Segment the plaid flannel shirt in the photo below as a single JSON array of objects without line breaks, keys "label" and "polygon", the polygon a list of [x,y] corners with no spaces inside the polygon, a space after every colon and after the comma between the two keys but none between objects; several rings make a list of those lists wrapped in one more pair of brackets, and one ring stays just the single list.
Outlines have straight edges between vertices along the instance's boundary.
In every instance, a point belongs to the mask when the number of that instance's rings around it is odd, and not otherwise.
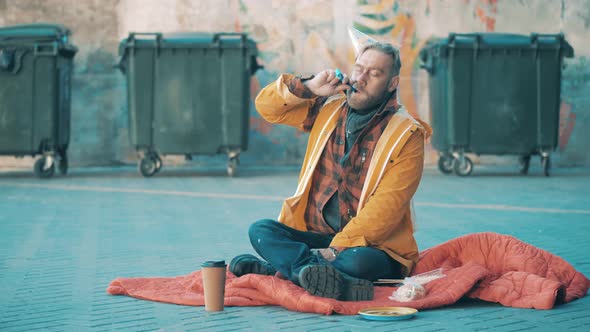
[{"label": "plaid flannel shirt", "polygon": [[[345,153],[345,143],[347,111],[340,112],[335,129],[327,143],[312,177],[312,183],[305,215],[307,230],[325,234],[332,234],[336,233],[323,218],[323,208],[331,197],[338,191],[339,205],[342,229],[356,214],[360,197],[374,149],[379,138],[385,129],[390,119],[398,108],[395,93],[383,108],[376,113],[359,135],[356,141],[350,148],[349,158],[342,164],[340,162]],[[318,97],[311,108],[304,123],[304,130],[309,132],[328,97]],[[304,84],[301,78],[294,78],[287,83],[291,93],[301,98],[310,98],[315,96]],[[348,105],[344,104],[345,109],[348,109]]]}]

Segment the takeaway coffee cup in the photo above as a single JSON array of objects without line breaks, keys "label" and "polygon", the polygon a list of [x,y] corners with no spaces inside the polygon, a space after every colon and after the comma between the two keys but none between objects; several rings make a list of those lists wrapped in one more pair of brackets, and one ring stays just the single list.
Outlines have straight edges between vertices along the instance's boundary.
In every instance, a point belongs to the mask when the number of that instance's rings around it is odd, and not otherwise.
[{"label": "takeaway coffee cup", "polygon": [[202,264],[202,273],[205,304],[205,311],[223,311],[224,307],[225,278],[226,274],[226,264],[224,260],[218,261],[207,261]]}]

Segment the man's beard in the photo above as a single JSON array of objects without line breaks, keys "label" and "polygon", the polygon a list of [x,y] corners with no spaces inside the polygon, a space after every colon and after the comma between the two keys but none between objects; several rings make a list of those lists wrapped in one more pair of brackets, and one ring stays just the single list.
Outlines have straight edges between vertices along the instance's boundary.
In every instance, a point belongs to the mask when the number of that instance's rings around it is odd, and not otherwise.
[{"label": "man's beard", "polygon": [[350,88],[346,93],[348,105],[356,112],[362,114],[367,113],[383,104],[385,102],[391,97],[391,93],[387,90],[382,91],[381,95],[370,95],[365,91],[352,92]]}]

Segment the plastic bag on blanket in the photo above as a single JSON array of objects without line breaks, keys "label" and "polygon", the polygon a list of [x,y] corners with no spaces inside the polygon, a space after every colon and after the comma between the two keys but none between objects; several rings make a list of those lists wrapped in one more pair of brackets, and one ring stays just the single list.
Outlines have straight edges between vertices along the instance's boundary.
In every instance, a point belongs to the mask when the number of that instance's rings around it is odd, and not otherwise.
[{"label": "plastic bag on blanket", "polygon": [[392,296],[389,297],[389,299],[399,302],[407,302],[421,299],[425,297],[427,293],[424,285],[431,281],[447,276],[442,273],[442,269],[437,269],[432,271],[427,272],[414,276],[405,278],[401,286],[393,292]]}]

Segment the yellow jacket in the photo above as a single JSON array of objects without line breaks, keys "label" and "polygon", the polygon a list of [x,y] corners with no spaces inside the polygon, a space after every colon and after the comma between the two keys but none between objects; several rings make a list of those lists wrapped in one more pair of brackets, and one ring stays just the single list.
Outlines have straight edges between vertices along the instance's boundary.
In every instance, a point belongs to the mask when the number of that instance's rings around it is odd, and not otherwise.
[{"label": "yellow jacket", "polygon": [[[408,275],[411,271],[418,258],[418,248],[413,235],[413,215],[412,198],[418,187],[422,174],[424,159],[424,137],[431,135],[431,128],[425,123],[411,117],[404,109],[400,108],[392,117],[377,144],[371,160],[359,202],[357,213],[333,239],[331,245],[345,247],[370,246],[384,251],[404,266],[403,274]],[[313,173],[324,148],[335,128],[339,112],[346,111],[344,105],[346,98],[342,93],[327,100],[316,119],[310,132],[307,148],[295,194],[284,201],[278,220],[294,229],[307,231],[304,215],[310,190]],[[316,97],[308,99],[299,98],[290,92],[285,82],[292,75],[282,74],[279,79],[261,90],[256,99],[256,109],[263,118],[271,123],[284,124],[303,129],[303,123]]]}]

